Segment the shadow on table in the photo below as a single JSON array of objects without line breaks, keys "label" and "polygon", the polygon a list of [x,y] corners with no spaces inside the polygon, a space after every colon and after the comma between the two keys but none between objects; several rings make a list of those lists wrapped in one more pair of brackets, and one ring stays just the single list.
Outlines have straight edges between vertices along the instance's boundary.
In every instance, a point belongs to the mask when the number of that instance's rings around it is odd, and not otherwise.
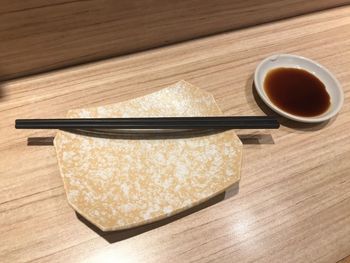
[{"label": "shadow on table", "polygon": [[246,87],[246,97],[248,98],[253,97],[256,103],[263,112],[267,115],[276,117],[280,123],[280,124],[284,126],[292,129],[306,132],[319,130],[331,124],[335,119],[334,117],[330,120],[319,123],[303,123],[291,120],[284,117],[278,114],[269,108],[263,101],[257,93],[253,79],[254,79],[254,75],[251,75],[247,82]]},{"label": "shadow on table", "polygon": [[273,137],[269,134],[258,133],[256,134],[239,134],[237,135],[241,141],[244,145],[249,145],[253,144],[257,145],[268,144],[274,144],[274,142]]},{"label": "shadow on table", "polygon": [[[256,134],[238,134],[238,136],[244,145],[255,144],[274,144],[274,140],[270,134],[263,134],[265,133],[258,134],[254,133]],[[54,137],[28,137],[27,140],[27,145],[30,146],[52,146],[53,144]]]},{"label": "shadow on table", "polygon": [[104,232],[91,223],[87,220],[80,214],[76,213],[78,219],[88,227],[100,236],[110,243],[118,242],[146,232],[165,225],[180,219],[184,217],[199,211],[203,209],[218,203],[219,202],[235,195],[239,192],[239,182],[238,182],[224,192],[196,206],[179,213],[170,217],[160,220],[156,222],[141,226],[125,230],[106,232]]},{"label": "shadow on table", "polygon": [[5,94],[3,88],[1,84],[1,81],[0,84],[0,102],[5,96]]},{"label": "shadow on table", "polygon": [[52,146],[53,144],[54,137],[50,136],[51,137],[28,137],[27,140],[27,146]]}]

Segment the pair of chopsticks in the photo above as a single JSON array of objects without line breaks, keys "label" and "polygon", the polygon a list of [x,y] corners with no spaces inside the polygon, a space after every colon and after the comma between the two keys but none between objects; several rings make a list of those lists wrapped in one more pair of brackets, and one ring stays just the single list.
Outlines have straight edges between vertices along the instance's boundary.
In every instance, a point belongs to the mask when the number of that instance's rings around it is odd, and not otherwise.
[{"label": "pair of chopsticks", "polygon": [[280,127],[279,123],[275,117],[267,116],[216,116],[214,117],[158,117],[136,118],[89,118],[67,119],[17,119],[15,123],[16,129],[276,129]]}]

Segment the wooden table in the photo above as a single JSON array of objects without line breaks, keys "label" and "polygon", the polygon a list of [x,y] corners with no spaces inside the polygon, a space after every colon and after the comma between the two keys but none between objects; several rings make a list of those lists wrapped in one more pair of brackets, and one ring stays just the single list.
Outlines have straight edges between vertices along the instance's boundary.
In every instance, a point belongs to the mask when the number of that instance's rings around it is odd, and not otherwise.
[{"label": "wooden table", "polygon": [[[350,6],[254,27],[158,49],[4,83],[0,84],[0,232],[0,262],[219,262],[314,262],[335,262],[350,255],[350,143]],[[281,119],[283,126],[277,131],[237,131],[245,143],[242,176],[239,186],[239,192],[223,201],[211,200],[215,204],[183,217],[128,231],[103,234],[79,219],[67,203],[58,170],[54,149],[50,144],[55,131],[14,130],[15,118],[45,117],[63,117],[68,109],[113,103],[149,93],[182,79],[186,80],[212,93],[225,114],[244,115],[259,115],[270,112],[252,93],[252,75],[258,62],[268,55],[281,52],[299,54],[316,60],[331,70],[342,84],[345,94],[345,104],[340,114],[330,122],[313,126],[297,124]],[[43,145],[27,145],[27,137],[46,137]],[[39,139],[31,139],[31,144],[39,144]]]}]

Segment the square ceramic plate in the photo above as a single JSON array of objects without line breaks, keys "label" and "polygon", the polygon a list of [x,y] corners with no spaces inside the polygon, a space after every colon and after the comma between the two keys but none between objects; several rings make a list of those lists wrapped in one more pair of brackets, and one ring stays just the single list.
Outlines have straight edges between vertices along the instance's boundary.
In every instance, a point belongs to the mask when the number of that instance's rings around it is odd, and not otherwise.
[{"label": "square ceramic plate", "polygon": [[[81,215],[104,231],[119,230],[152,222],[173,215],[202,202],[224,191],[239,180],[242,154],[242,144],[233,130],[222,132],[198,134],[194,136],[178,136],[162,138],[156,136],[151,138],[124,138],[92,136],[59,131],[54,140],[60,170],[69,203]],[[111,105],[69,111],[68,117],[76,118],[147,117],[198,116],[217,116],[222,114],[212,95],[184,81],[181,81],[169,87],[143,97]]]}]

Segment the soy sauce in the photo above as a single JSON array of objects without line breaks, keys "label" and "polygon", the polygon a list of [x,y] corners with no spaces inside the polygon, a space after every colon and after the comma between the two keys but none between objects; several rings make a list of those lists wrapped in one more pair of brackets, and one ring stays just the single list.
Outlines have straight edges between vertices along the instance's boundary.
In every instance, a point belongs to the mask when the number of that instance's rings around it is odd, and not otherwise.
[{"label": "soy sauce", "polygon": [[331,104],[329,95],[324,84],[316,77],[312,74],[302,69],[290,68],[279,68],[271,70],[267,74],[264,83],[264,89],[271,102],[281,109],[291,114],[306,117],[311,117],[319,115],[327,111]]}]

